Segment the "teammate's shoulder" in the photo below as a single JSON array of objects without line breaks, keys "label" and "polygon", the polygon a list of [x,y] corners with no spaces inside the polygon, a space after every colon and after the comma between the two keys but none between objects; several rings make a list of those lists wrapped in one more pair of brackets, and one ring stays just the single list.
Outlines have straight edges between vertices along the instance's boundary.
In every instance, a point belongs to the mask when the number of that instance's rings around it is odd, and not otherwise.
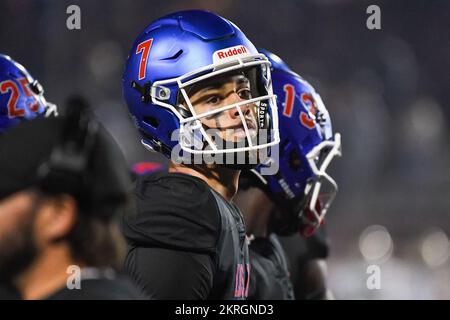
[{"label": "teammate's shoulder", "polygon": [[124,219],[123,227],[125,235],[131,244],[137,245],[162,247],[203,252],[215,252],[220,225],[220,218],[217,203],[209,186],[201,179],[184,174],[161,172],[141,175],[137,178],[134,192],[136,208],[135,212]]},{"label": "teammate's shoulder", "polygon": [[308,249],[308,252],[312,260],[314,258],[321,259],[326,259],[329,254],[329,249],[330,245],[329,240],[325,226],[322,226],[311,236],[305,239],[306,245]]},{"label": "teammate's shoulder", "polygon": [[170,208],[174,207],[183,209],[188,213],[192,213],[201,209],[210,211],[217,208],[211,188],[201,179],[190,175],[175,173],[159,172],[141,176],[136,180],[135,193],[138,202],[144,203],[151,202],[155,204],[163,204]]},{"label": "teammate's shoulder", "polygon": [[[199,178],[186,174],[176,173],[172,173],[164,171],[160,171],[141,175],[136,179],[138,188],[135,192],[148,193],[148,189],[155,190],[161,189],[167,190],[168,188],[173,189],[180,189],[177,191],[181,191],[185,193],[200,192],[205,193],[209,193],[210,189],[206,182]],[[186,189],[186,187],[190,187],[190,189]]]}]

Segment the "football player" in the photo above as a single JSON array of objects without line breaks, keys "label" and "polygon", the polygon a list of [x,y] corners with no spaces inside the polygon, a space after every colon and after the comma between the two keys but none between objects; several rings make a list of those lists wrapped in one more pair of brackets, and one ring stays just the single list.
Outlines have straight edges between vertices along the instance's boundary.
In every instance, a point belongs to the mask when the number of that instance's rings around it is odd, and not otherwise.
[{"label": "football player", "polygon": [[[57,116],[57,109],[55,105],[46,101],[43,95],[44,90],[37,80],[35,80],[23,66],[6,55],[0,54],[0,135],[22,121],[46,117]],[[0,299],[17,298],[18,296],[14,289],[7,285],[0,283]]]},{"label": "football player", "polygon": [[72,100],[67,116],[48,119],[38,119],[17,125],[0,136],[0,283],[7,283],[17,291],[19,297],[26,299],[134,299],[142,297],[131,281],[116,273],[122,267],[126,244],[118,227],[117,216],[127,207],[130,182],[122,154],[112,138],[77,100]]},{"label": "football player", "polygon": [[[341,141],[338,132],[333,137],[330,117],[320,97],[308,83],[293,71],[277,56],[264,50],[259,50],[268,57],[272,65],[273,89],[277,96],[279,109],[280,131],[279,159],[271,159],[279,162],[279,171],[274,175],[261,175],[264,163],[249,171],[242,171],[240,181],[240,188],[235,202],[243,211],[250,240],[250,257],[252,269],[250,285],[249,299],[289,299],[311,297],[318,298],[323,291],[324,279],[320,267],[311,262],[301,275],[296,269],[294,287],[290,276],[288,260],[277,235],[289,235],[301,233],[303,237],[310,237],[313,233],[317,235],[296,242],[299,248],[309,246],[313,254],[323,256],[327,249],[326,243],[315,232],[322,223],[325,215],[337,191],[337,184],[325,171],[335,156],[341,156]],[[297,264],[299,257],[295,257],[295,267],[301,269]],[[309,260],[315,258],[310,254]]]},{"label": "football player", "polygon": [[247,295],[249,280],[249,263],[244,221],[240,211],[231,201],[237,189],[240,169],[256,165],[263,157],[259,153],[278,143],[276,100],[271,88],[269,61],[260,54],[239,28],[231,22],[211,12],[198,10],[189,10],[168,15],[151,23],[136,39],[129,54],[123,78],[124,97],[134,121],[141,135],[144,146],[161,153],[170,159],[169,172],[138,176],[135,188],[136,216],[124,218],[123,229],[130,246],[124,267],[146,294],[155,299],[244,299]]},{"label": "football player", "polygon": [[57,109],[55,105],[46,101],[43,88],[29,73],[23,66],[13,60],[8,56],[0,54],[0,134],[24,120],[29,120],[37,118],[48,117],[57,115]]}]

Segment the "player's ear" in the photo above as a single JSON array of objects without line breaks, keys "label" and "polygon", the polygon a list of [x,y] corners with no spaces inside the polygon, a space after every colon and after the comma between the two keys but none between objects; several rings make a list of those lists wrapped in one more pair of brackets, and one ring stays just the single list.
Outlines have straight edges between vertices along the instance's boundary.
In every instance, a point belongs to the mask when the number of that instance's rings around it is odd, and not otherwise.
[{"label": "player's ear", "polygon": [[55,242],[66,237],[72,230],[76,222],[78,213],[76,200],[72,196],[65,194],[60,194],[62,195],[52,196],[42,201],[44,201],[40,207],[36,218],[35,231],[39,241],[43,244]]}]

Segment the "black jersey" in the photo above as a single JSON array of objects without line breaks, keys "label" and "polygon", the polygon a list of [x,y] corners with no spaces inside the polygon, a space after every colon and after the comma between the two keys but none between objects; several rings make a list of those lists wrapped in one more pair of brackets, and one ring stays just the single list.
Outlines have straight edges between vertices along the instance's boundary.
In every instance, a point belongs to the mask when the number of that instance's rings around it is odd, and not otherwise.
[{"label": "black jersey", "polygon": [[[146,297],[142,295],[136,286],[128,277],[122,275],[111,278],[105,278],[87,279],[81,280],[79,288],[70,289],[65,286],[57,290],[44,299],[49,300],[132,300],[145,299]],[[8,285],[0,285],[0,300],[21,300],[22,298],[18,290]]]},{"label": "black jersey", "polygon": [[157,173],[137,177],[135,190],[136,204],[135,214],[123,217],[123,232],[129,244],[129,249],[125,263],[125,269],[147,296],[154,299],[244,299],[248,293],[249,275],[249,259],[243,218],[237,207],[214,191],[201,179],[188,175],[176,173]]},{"label": "black jersey", "polygon": [[294,292],[289,273],[287,260],[283,249],[276,235],[272,233],[267,237],[256,238],[250,241],[249,247],[251,267],[252,268],[250,286],[248,300],[294,300]]},{"label": "black jersey", "polygon": [[[311,286],[307,284],[305,280],[307,273],[306,269],[309,262],[318,259],[325,259],[328,257],[329,247],[329,242],[325,228],[322,226],[311,236],[306,238],[298,234],[288,237],[279,237],[280,241],[285,251],[289,264],[289,269],[291,273],[291,278],[293,285],[296,299],[321,299],[326,293],[325,283],[321,286],[312,285],[317,288],[316,292],[311,292],[306,288]],[[312,279],[307,279],[313,281]]]},{"label": "black jersey", "polygon": [[6,284],[0,284],[0,300],[19,300],[21,299],[21,295],[20,294],[12,285]]},{"label": "black jersey", "polygon": [[62,288],[45,299],[50,300],[138,300],[146,298],[140,293],[138,288],[126,277],[121,276],[113,279],[107,279],[103,278],[97,279],[90,279],[82,280],[79,288],[68,289],[67,287]]}]

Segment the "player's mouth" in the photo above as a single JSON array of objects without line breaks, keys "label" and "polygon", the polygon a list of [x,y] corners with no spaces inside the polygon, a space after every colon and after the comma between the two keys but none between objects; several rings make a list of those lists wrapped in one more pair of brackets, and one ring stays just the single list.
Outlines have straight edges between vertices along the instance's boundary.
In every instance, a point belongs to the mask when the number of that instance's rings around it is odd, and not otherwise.
[{"label": "player's mouth", "polygon": [[[245,139],[247,136],[243,125],[242,124],[235,127],[234,128],[234,137],[239,140]],[[247,119],[246,123],[248,131],[250,138],[252,138],[256,137],[257,133],[256,125],[251,121],[252,120]]]}]

